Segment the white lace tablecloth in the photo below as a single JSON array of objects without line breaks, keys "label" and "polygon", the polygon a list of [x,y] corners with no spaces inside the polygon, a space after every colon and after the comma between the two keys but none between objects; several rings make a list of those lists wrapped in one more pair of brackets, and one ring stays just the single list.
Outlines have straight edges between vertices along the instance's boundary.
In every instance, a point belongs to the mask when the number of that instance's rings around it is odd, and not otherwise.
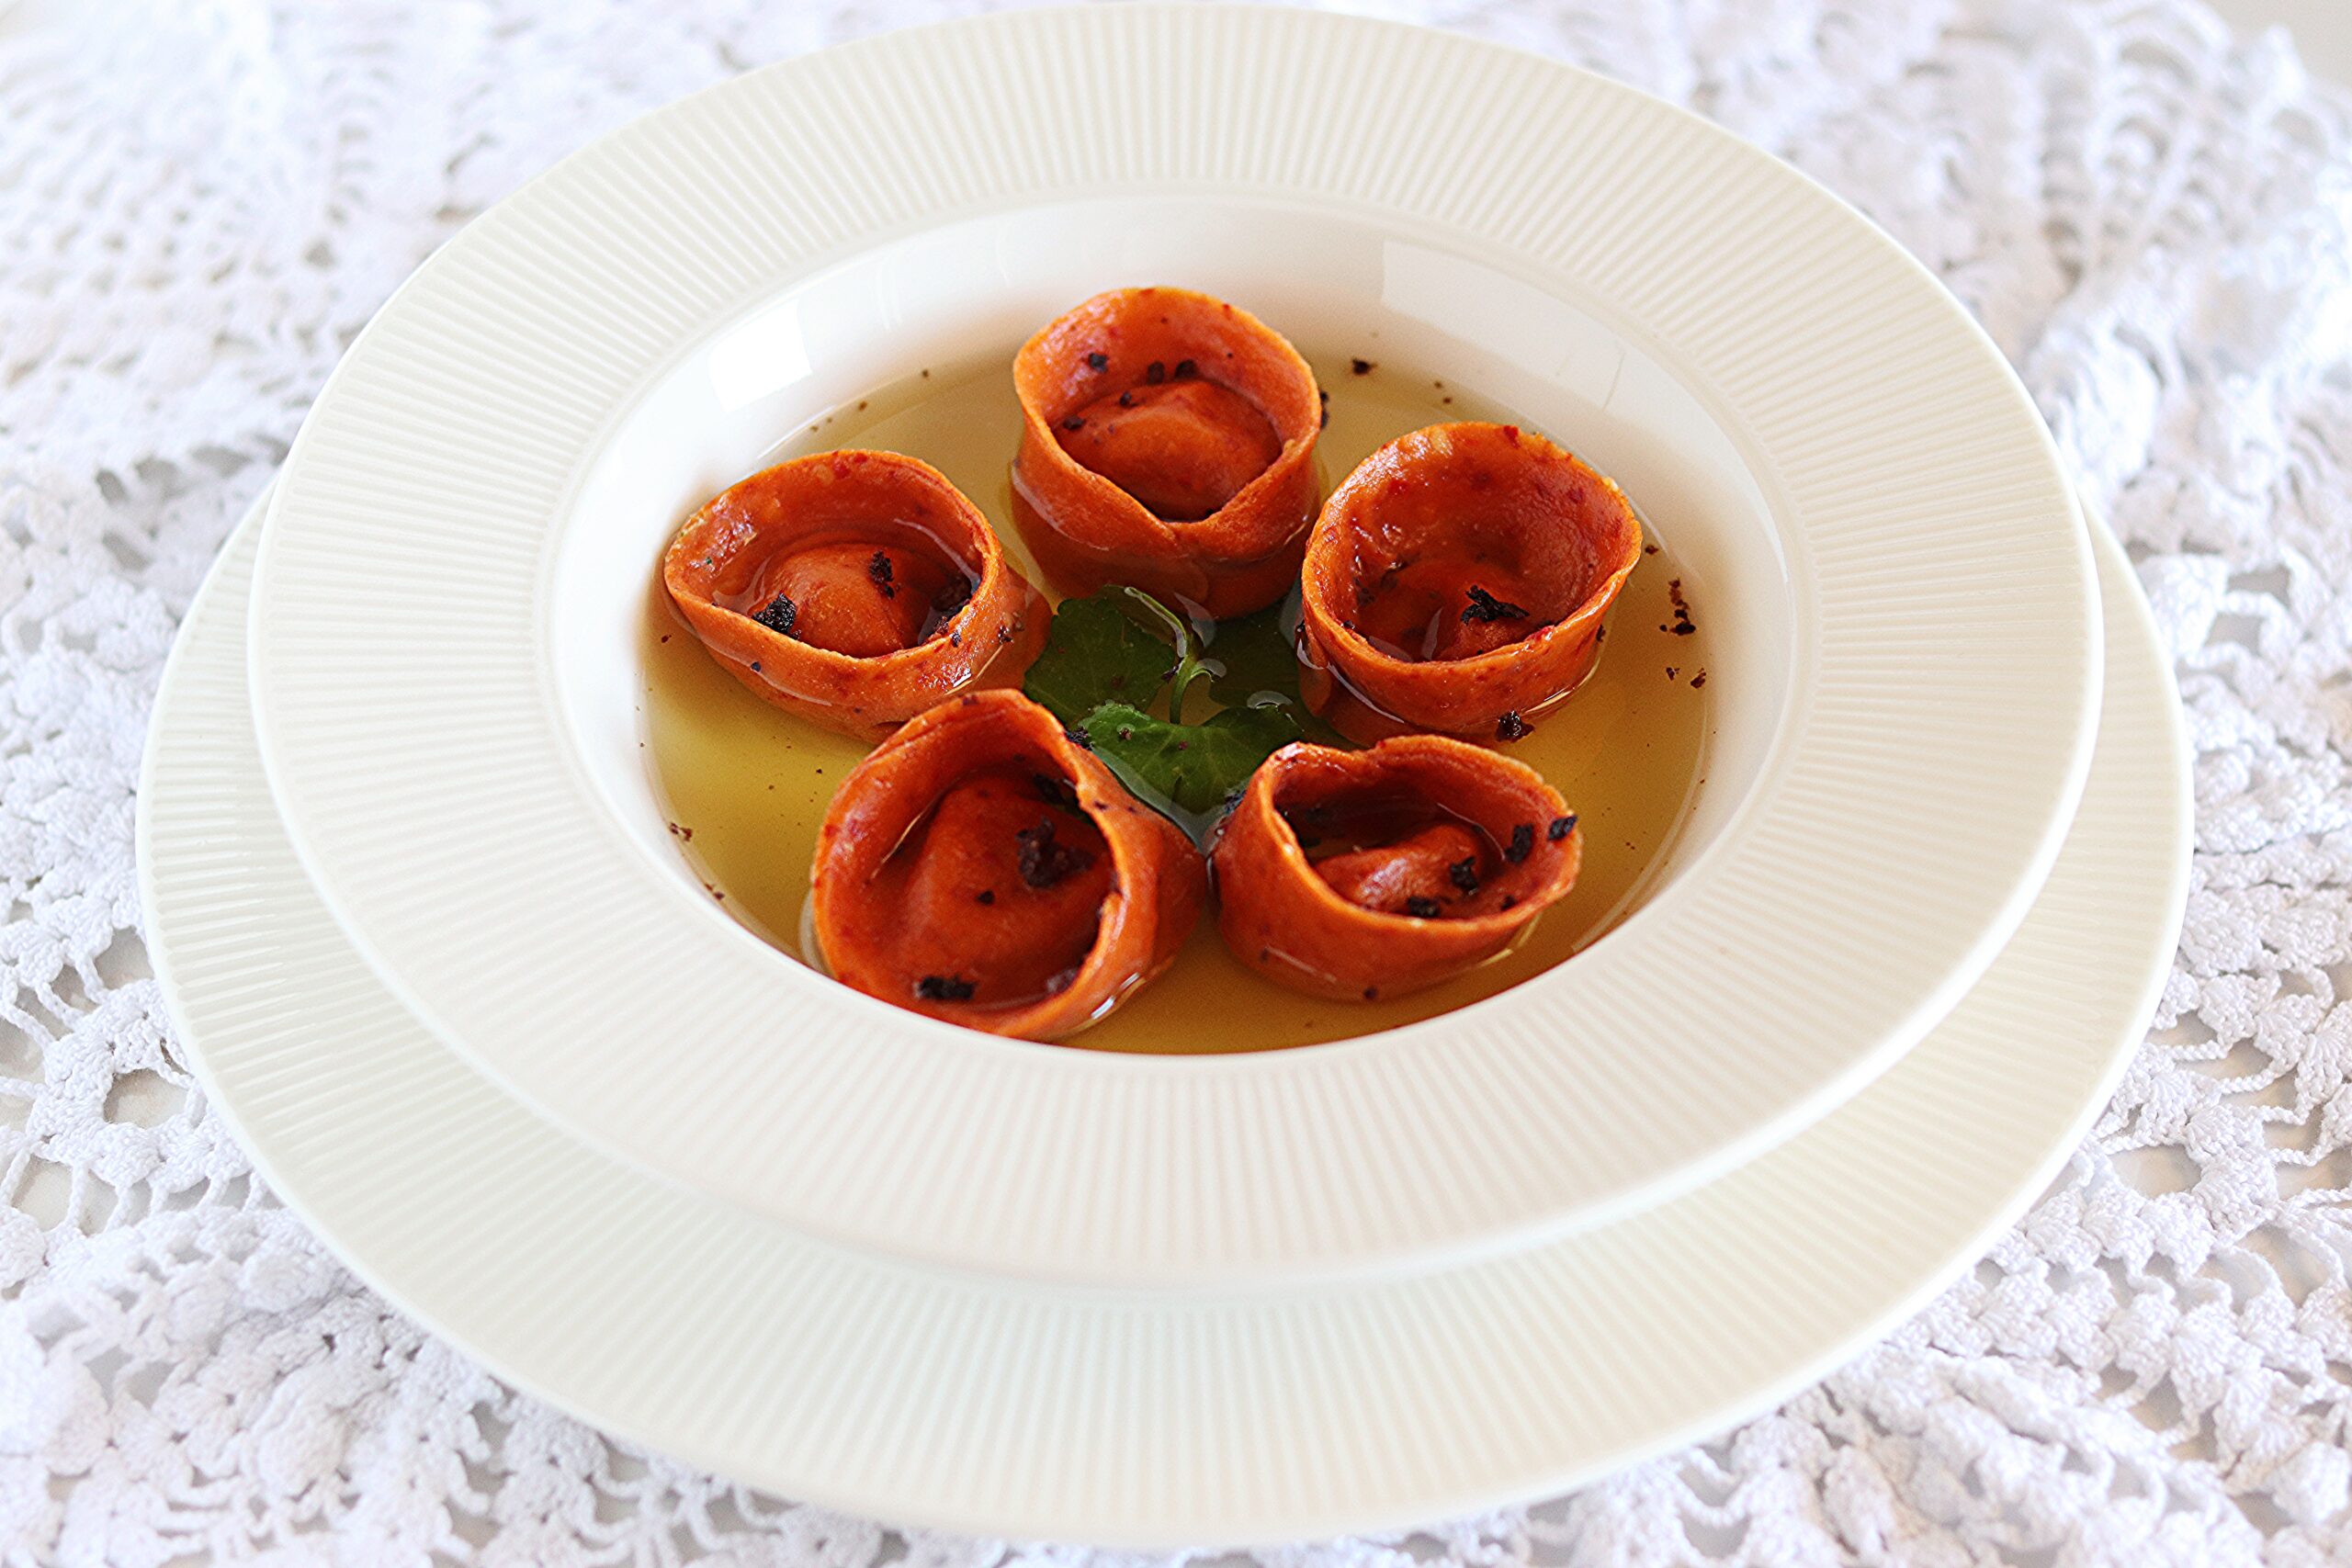
[{"label": "white lace tablecloth", "polygon": [[[2031,387],[2086,493],[2128,541],[2176,655],[2198,750],[2199,852],[2188,928],[2156,1032],[2069,1171],[1993,1256],[1892,1339],[1783,1408],[1713,1442],[1540,1507],[1259,1555],[1265,1563],[2046,1563],[2352,1562],[2352,110],[2306,80],[2281,39],[2238,44],[2195,6],[2018,0],[1396,0],[1374,7],[1577,60],[1689,104],[1816,175],[1893,231],[1973,308]],[[753,64],[972,6],[925,3],[288,5],[0,3],[0,1561],[131,1565],[268,1554],[277,1562],[724,1562],[980,1568],[1073,1553],[897,1532],[754,1494],[604,1438],[496,1382],[373,1297],[266,1193],[179,1061],[138,938],[131,805],[145,716],[175,626],[226,531],[268,479],[334,360],[390,290],[456,227],[560,154],[638,113]]]}]

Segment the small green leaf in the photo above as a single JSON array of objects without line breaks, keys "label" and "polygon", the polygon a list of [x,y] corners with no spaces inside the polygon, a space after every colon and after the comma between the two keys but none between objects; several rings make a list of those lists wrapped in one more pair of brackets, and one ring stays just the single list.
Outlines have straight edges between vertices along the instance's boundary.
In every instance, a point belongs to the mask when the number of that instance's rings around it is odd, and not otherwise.
[{"label": "small green leaf", "polygon": [[1222,671],[1210,685],[1211,696],[1224,707],[1280,705],[1296,719],[1304,738],[1327,746],[1349,749],[1353,744],[1303,704],[1295,637],[1299,605],[1295,595],[1289,602],[1247,615],[1216,623],[1208,652]]},{"label": "small green leaf", "polygon": [[1279,604],[1253,614],[1216,623],[1206,654],[1221,670],[1209,685],[1212,697],[1224,707],[1260,705],[1270,695],[1296,708],[1300,701],[1299,671],[1290,624],[1293,605]]},{"label": "small green leaf", "polygon": [[1067,724],[1077,724],[1102,704],[1119,701],[1141,708],[1149,705],[1174,661],[1170,649],[1122,608],[1123,590],[1113,588],[1091,597],[1065,600],[1054,612],[1046,646],[1024,679],[1024,692]]},{"label": "small green leaf", "polygon": [[1084,720],[1083,728],[1095,750],[1138,797],[1166,812],[1199,837],[1268,755],[1301,736],[1297,721],[1281,706],[1226,708],[1199,725],[1171,724],[1125,704],[1105,704]]},{"label": "small green leaf", "polygon": [[1187,692],[1195,679],[1209,672],[1214,667],[1204,663],[1199,654],[1200,640],[1191,621],[1146,591],[1131,585],[1120,585],[1118,589],[1135,611],[1165,632],[1174,650],[1174,665],[1169,675],[1168,716],[1178,724],[1183,722]]}]

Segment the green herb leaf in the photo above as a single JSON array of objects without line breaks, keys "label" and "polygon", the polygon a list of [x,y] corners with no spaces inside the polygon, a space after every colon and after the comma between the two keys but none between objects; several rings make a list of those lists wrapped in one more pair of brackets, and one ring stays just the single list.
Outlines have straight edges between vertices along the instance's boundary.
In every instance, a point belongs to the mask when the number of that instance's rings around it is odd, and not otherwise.
[{"label": "green herb leaf", "polygon": [[1212,662],[1221,670],[1209,687],[1213,698],[1225,707],[1281,705],[1295,717],[1304,738],[1327,746],[1347,749],[1354,745],[1319,716],[1306,709],[1300,692],[1300,671],[1295,640],[1299,607],[1295,593],[1290,601],[1245,616],[1216,622],[1208,649]]},{"label": "green herb leaf", "polygon": [[1175,663],[1168,677],[1169,690],[1168,716],[1178,724],[1183,721],[1186,694],[1194,680],[1214,669],[1200,657],[1200,640],[1191,621],[1144,590],[1126,584],[1117,589],[1138,614],[1165,632],[1174,650]]},{"label": "green herb leaf", "polygon": [[1125,591],[1113,587],[1092,596],[1065,600],[1054,613],[1046,646],[1027,672],[1023,691],[1067,724],[1077,724],[1105,702],[1129,703],[1139,708],[1148,705],[1175,661],[1170,647],[1135,620],[1122,605]]},{"label": "green herb leaf", "polygon": [[1225,708],[1261,705],[1271,696],[1296,708],[1300,701],[1299,672],[1294,639],[1288,626],[1292,604],[1278,604],[1253,614],[1216,623],[1207,653],[1219,671],[1208,688],[1214,699]]},{"label": "green herb leaf", "polygon": [[1227,796],[1242,785],[1273,750],[1301,737],[1296,718],[1280,706],[1225,708],[1197,726],[1170,723],[1126,704],[1107,704],[1095,710],[1082,725],[1095,750],[1136,795],[1170,815],[1199,837],[1224,808]]}]

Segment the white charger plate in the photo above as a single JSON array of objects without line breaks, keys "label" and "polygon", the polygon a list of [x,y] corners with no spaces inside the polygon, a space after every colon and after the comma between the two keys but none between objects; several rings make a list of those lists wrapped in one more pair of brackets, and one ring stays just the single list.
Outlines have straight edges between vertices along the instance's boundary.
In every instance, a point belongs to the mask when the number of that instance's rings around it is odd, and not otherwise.
[{"label": "white charger plate", "polygon": [[[415,1016],[503,1084],[596,1145],[805,1230],[922,1261],[1103,1286],[1337,1277],[1488,1250],[1629,1212],[1749,1158],[1849,1096],[1939,1020],[2012,932],[2054,857],[2086,766],[2099,679],[2092,573],[2075,502],[2025,392],[1967,314],[1892,242],[1797,173],[1684,112],[1575,69],[1447,35],[1311,13],[1182,5],[1030,12],[900,33],[749,74],[650,117],[573,157],[468,228],[399,292],[336,372],[290,455],[258,570],[251,668],[263,757],[295,848],[352,940]],[[1095,288],[1150,279],[1225,292],[1310,345],[1377,337],[1381,352],[1505,403],[1621,479],[1678,551],[1712,637],[1710,761],[1661,892],[1577,960],[1480,1004],[1400,1031],[1288,1053],[1170,1060],[1037,1047],[954,1029],[854,994],[763,944],[718,911],[672,849],[637,746],[635,657],[662,541],[685,513],[813,414],[944,360],[1000,349]]]},{"label": "white charger plate", "polygon": [[605,1427],[787,1495],[913,1525],[1144,1547],[1247,1542],[1388,1527],[1552,1493],[1639,1456],[1703,1436],[1795,1392],[1915,1310],[2010,1224],[2082,1137],[2134,1048],[2167,971],[2186,895],[2190,819],[2188,750],[2170,673],[2121,550],[2099,530],[2109,675],[2096,761],[2073,835],[2017,937],[1952,1013],[1894,1069],[1817,1125],[1731,1175],[1644,1214],[1502,1258],[1382,1282],[1248,1293],[1093,1292],[956,1277],[816,1241],[593,1152],[500,1091],[405,1013],[339,932],[286,843],[254,750],[242,646],[257,521],[247,520],[193,608],[163,683],[140,793],[139,847],[148,943],[187,1058],[270,1183],[365,1279],[503,1376]]}]

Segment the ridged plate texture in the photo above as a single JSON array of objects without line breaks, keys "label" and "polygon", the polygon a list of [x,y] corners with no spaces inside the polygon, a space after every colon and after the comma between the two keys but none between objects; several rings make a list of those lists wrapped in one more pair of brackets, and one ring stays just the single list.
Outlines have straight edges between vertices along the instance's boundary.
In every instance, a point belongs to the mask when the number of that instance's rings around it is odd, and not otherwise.
[{"label": "ridged plate texture", "polygon": [[1729,1176],[1647,1213],[1529,1250],[1402,1280],[1251,1294],[1098,1292],[961,1279],[819,1243],[591,1152],[497,1089],[403,1011],[352,950],[308,885],[279,828],[253,744],[242,644],[254,527],[245,527],[192,612],[162,690],[140,802],[148,939],[188,1058],[276,1189],[375,1285],[506,1377],[604,1426],[788,1495],[886,1517],[996,1535],[1152,1546],[1261,1540],[1409,1523],[1550,1490],[1728,1424],[1829,1371],[1942,1286],[2023,1209],[2082,1136],[2138,1041],[2167,966],[2187,888],[2188,758],[2169,672],[2119,547],[2101,538],[2111,659],[2098,757],[2074,834],[2018,936],[1951,1015],[1889,1072],[1819,1124]]},{"label": "ridged plate texture", "polygon": [[[290,456],[261,557],[251,671],[264,759],[295,847],[356,944],[416,1016],[499,1080],[598,1145],[819,1235],[920,1261],[1105,1286],[1360,1275],[1553,1235],[1657,1201],[1768,1148],[1861,1087],[1945,1013],[2013,931],[2054,856],[2088,759],[2099,653],[2086,535],[2039,418],[1998,354],[1956,303],[1889,240],[1795,172],[1692,117],[1597,76],[1463,39],[1347,17],[1201,6],[1030,12],[902,33],[757,72],[659,112],[575,155],[469,227],[389,303],[328,386]],[[1741,816],[1679,880],[1578,960],[1496,999],[1403,1031],[1292,1053],[1164,1061],[1035,1047],[951,1029],[851,994],[760,945],[650,862],[598,803],[548,700],[550,533],[605,431],[661,368],[797,276],[927,224],[1089,193],[1171,188],[1350,208],[1451,239],[1604,310],[1681,376],[1751,452],[1785,532],[1801,625],[1783,739]]]}]

